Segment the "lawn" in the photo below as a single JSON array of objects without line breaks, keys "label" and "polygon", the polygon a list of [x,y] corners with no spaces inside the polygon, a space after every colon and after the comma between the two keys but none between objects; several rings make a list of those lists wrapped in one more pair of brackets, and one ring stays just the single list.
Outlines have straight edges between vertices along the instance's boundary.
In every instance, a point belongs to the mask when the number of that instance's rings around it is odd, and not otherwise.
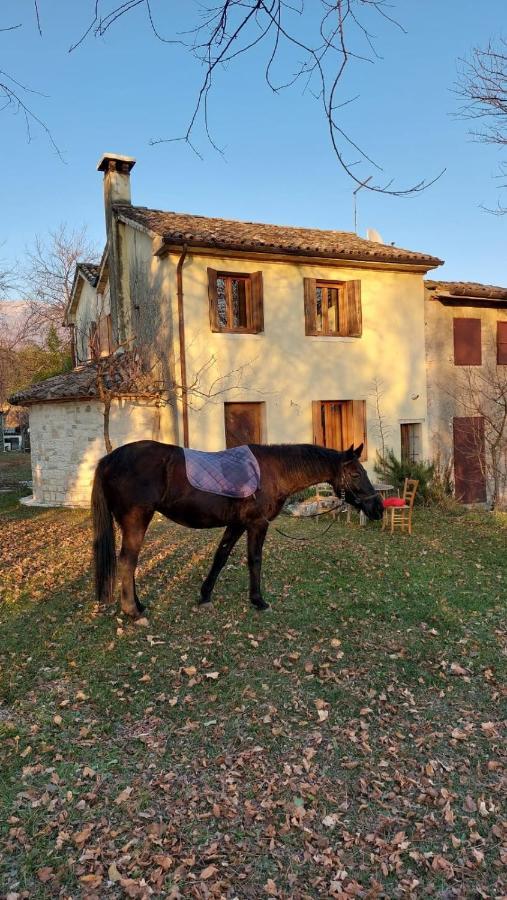
[{"label": "lawn", "polygon": [[194,603],[219,532],[192,532],[156,518],[143,550],[137,586],[149,605],[148,618],[134,626],[114,610],[99,610],[93,601],[89,569],[90,523],[87,511],[17,509],[13,504],[0,517],[0,663],[2,684],[0,698],[0,892],[12,898],[79,897],[257,898],[382,897],[499,898],[507,893],[505,831],[500,810],[505,792],[505,624],[507,519],[489,514],[416,512],[414,537],[381,534],[378,525],[336,524],[324,535],[325,525],[283,519],[284,531],[310,538],[304,544],[271,531],[266,544],[264,580],[272,611],[261,615],[248,606],[244,545],[238,546],[217,587],[214,605],[198,609]]}]

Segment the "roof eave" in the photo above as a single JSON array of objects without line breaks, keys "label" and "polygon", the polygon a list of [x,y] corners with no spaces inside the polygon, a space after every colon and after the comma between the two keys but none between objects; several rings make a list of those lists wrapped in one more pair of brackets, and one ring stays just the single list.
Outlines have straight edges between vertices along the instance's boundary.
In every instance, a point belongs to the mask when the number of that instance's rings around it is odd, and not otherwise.
[{"label": "roof eave", "polygon": [[411,260],[404,257],[378,257],[347,253],[331,253],[324,251],[317,253],[312,250],[241,243],[225,242],[205,242],[195,239],[167,235],[163,237],[161,247],[156,251],[156,255],[161,256],[177,251],[185,245],[203,253],[229,253],[265,256],[288,257],[295,261],[299,259],[307,260],[336,262],[341,265],[356,265],[387,268],[393,268],[424,273],[443,264],[442,260],[432,257],[425,257],[415,260]]}]

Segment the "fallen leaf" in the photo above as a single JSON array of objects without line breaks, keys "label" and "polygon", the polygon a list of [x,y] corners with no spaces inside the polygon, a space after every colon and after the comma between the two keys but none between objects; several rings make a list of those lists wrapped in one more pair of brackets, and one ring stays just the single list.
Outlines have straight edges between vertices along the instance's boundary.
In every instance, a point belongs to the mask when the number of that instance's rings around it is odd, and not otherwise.
[{"label": "fallen leaf", "polygon": [[130,796],[133,790],[133,787],[128,786],[117,796],[115,800],[115,804],[119,805],[125,802]]},{"label": "fallen leaf", "polygon": [[217,866],[212,864],[208,866],[201,872],[199,877],[204,880],[208,879],[212,877],[219,871]]},{"label": "fallen leaf", "polygon": [[40,868],[37,872],[37,876],[40,881],[44,883],[50,880],[53,876],[53,868],[47,866]]}]

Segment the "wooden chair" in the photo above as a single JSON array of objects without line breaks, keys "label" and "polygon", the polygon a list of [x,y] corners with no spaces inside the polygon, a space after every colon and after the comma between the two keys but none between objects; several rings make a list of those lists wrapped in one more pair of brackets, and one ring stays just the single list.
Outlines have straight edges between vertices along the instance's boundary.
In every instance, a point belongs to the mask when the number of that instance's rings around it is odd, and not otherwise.
[{"label": "wooden chair", "polygon": [[405,480],[402,498],[387,498],[384,502],[384,511],[382,525],[382,530],[390,529],[391,535],[398,527],[402,532],[407,530],[410,535],[412,534],[412,513],[419,482],[418,480],[406,478]]}]

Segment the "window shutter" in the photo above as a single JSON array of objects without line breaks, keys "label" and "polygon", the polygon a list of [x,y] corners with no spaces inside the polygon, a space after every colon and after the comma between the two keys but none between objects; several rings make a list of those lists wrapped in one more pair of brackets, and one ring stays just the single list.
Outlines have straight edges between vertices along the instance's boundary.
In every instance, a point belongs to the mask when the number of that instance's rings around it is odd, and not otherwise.
[{"label": "window shutter", "polygon": [[347,335],[360,337],[362,333],[361,287],[361,281],[359,280],[345,282],[345,303],[346,309]]},{"label": "window shutter", "polygon": [[210,320],[210,325],[211,331],[219,331],[218,318],[217,295],[217,270],[210,268],[207,269],[208,277],[209,314]]},{"label": "window shutter", "polygon": [[324,445],[324,437],[322,425],[322,401],[312,401],[312,411],[313,433],[313,443],[322,446]]},{"label": "window shutter", "polygon": [[304,278],[304,298],[305,320],[305,335],[312,335],[316,334],[316,279],[310,278]]},{"label": "window shutter", "polygon": [[507,365],[507,321],[497,321],[497,365]]},{"label": "window shutter", "polygon": [[112,329],[112,319],[111,314],[107,314],[106,318],[107,324],[107,338],[109,353],[112,353],[114,348],[113,342]]},{"label": "window shutter", "polygon": [[351,402],[352,408],[353,430],[353,439],[354,447],[358,447],[362,442],[364,445],[363,450],[360,458],[362,462],[367,459],[367,445],[366,422],[366,402],[363,400],[354,400]]},{"label": "window shutter", "polygon": [[469,366],[482,364],[481,345],[481,320],[473,318],[454,318],[453,323],[454,349],[454,365],[465,365]]},{"label": "window shutter", "polygon": [[251,283],[252,311],[252,326],[255,332],[264,332],[263,301],[263,282],[262,271],[252,273],[250,277]]}]

